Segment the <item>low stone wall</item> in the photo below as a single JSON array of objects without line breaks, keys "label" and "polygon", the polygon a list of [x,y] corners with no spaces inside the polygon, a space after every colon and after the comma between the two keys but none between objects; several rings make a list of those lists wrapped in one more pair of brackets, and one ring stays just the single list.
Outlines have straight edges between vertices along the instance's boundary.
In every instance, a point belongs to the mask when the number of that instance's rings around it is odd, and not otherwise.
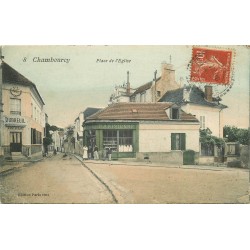
[{"label": "low stone wall", "polygon": [[241,167],[245,168],[249,168],[249,146],[247,145],[241,145],[240,150],[240,155]]},{"label": "low stone wall", "polygon": [[174,164],[183,165],[183,152],[181,151],[174,151],[170,152],[146,152],[140,153],[142,152],[136,153],[136,159],[139,161],[143,161],[158,162],[163,163]]},{"label": "low stone wall", "polygon": [[199,164],[202,165],[213,165],[214,163],[214,156],[200,156],[199,159]]},{"label": "low stone wall", "polygon": [[32,155],[40,152],[42,153],[42,145],[31,145],[31,153]]}]

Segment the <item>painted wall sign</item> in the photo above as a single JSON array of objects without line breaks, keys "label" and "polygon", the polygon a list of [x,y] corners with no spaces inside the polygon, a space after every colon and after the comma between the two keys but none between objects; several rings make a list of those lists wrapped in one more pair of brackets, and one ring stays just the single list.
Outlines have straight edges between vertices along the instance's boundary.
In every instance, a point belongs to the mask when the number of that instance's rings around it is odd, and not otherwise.
[{"label": "painted wall sign", "polygon": [[136,124],[116,124],[110,123],[112,124],[99,124],[89,125],[85,125],[85,129],[136,129]]},{"label": "painted wall sign", "polygon": [[25,118],[21,117],[9,117],[5,116],[4,119],[5,126],[10,127],[25,127],[27,124]]}]

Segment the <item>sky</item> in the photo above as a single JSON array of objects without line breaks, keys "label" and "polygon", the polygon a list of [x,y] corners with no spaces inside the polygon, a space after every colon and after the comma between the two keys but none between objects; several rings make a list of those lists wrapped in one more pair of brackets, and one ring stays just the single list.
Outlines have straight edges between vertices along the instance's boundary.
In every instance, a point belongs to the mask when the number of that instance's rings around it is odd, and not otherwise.
[{"label": "sky", "polygon": [[[4,61],[34,83],[35,83],[45,103],[45,111],[48,115],[49,119],[49,123],[61,127],[65,127],[70,124],[73,124],[79,113],[88,107],[106,107],[116,84],[122,84],[126,81],[127,71],[130,71],[130,84],[133,89],[153,79],[154,71],[157,70],[157,78],[161,73],[161,63],[164,61],[173,63],[176,73],[176,82],[183,76],[185,85],[190,72],[187,66],[191,59],[192,53],[192,46],[138,46],[78,46],[3,46],[2,53],[4,57]],[[233,125],[238,127],[247,128],[249,124],[249,49],[243,46],[214,46],[210,45],[209,48],[217,48],[232,49],[235,53],[233,61],[233,67],[234,79],[233,86],[227,94],[222,97],[222,103],[228,106],[224,113],[224,121],[225,125]],[[52,58],[57,59],[67,59],[60,62],[37,62],[38,58]]]}]

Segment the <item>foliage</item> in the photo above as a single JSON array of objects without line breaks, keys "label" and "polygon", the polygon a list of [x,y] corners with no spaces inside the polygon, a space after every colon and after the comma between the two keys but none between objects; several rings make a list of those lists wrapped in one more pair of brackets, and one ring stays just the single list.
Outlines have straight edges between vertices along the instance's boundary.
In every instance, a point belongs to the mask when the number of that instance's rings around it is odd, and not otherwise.
[{"label": "foliage", "polygon": [[46,147],[52,143],[53,142],[52,137],[52,136],[49,131],[55,131],[60,130],[58,131],[63,131],[63,129],[62,128],[58,128],[58,127],[54,125],[49,125],[51,124],[47,123],[45,125],[46,130],[46,134],[44,140],[43,138],[43,143],[45,147]]},{"label": "foliage", "polygon": [[239,142],[241,144],[245,145],[249,145],[250,137],[250,133],[249,129],[246,129],[238,128],[234,126],[224,126],[223,131],[223,137],[229,142]]},{"label": "foliage", "polygon": [[71,126],[71,125],[67,127],[66,130],[67,136],[70,137],[74,134],[74,126]]},{"label": "foliage", "polygon": [[209,145],[212,144],[216,145],[219,149],[220,148],[224,147],[225,143],[224,139],[214,136],[213,136],[211,131],[208,127],[207,129],[200,129],[200,141],[201,143]]}]

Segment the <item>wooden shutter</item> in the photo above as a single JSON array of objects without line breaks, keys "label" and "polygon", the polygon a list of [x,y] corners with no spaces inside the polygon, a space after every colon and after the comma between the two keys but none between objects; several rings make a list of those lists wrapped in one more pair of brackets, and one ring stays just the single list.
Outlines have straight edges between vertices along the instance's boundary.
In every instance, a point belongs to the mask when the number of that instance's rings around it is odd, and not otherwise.
[{"label": "wooden shutter", "polygon": [[181,133],[180,136],[180,145],[181,143],[180,147],[181,145],[180,149],[182,150],[186,150],[186,134],[185,133]]},{"label": "wooden shutter", "polygon": [[175,135],[177,134],[171,133],[171,150],[176,150],[176,136]]}]

